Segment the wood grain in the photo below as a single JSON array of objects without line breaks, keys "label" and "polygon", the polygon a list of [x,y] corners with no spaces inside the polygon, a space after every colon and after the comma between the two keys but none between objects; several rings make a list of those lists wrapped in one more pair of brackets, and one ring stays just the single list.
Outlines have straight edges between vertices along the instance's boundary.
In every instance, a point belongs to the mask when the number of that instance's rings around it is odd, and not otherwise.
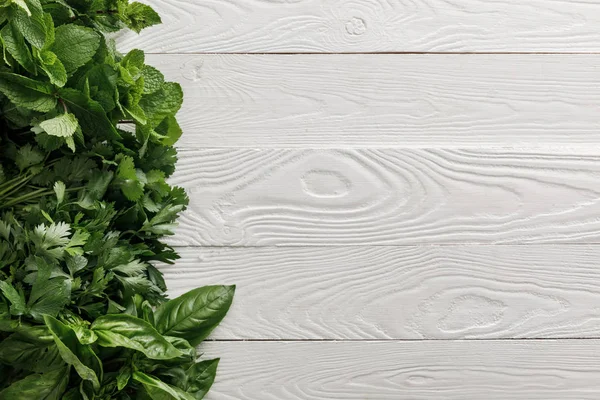
[{"label": "wood grain", "polygon": [[205,344],[202,348],[208,357],[221,357],[217,379],[207,400],[469,400],[493,399],[498,400],[597,400],[600,396],[600,368],[597,361],[600,356],[600,342],[596,340],[565,340],[561,341],[485,341],[367,342],[217,342]]},{"label": "wood grain", "polygon": [[218,1],[171,0],[147,1],[161,14],[164,24],[144,31],[140,37],[132,33],[120,37],[120,43],[124,48],[139,47],[151,52],[189,53],[208,52],[238,53],[257,52],[319,52],[332,53],[351,52],[583,52],[600,51],[599,31],[600,21],[600,9],[594,0],[502,0],[496,1],[466,0],[453,2],[444,0],[297,0],[293,1],[245,0]]},{"label": "wood grain", "polygon": [[403,245],[485,243],[491,244],[532,243],[597,243],[600,239],[600,152],[595,148],[585,149],[551,148],[530,150],[490,149],[380,149],[344,150],[248,149],[183,149],[180,153],[180,161],[172,182],[186,188],[190,196],[190,205],[180,220],[181,224],[170,243],[176,245],[248,246],[287,245]]},{"label": "wood grain", "polygon": [[531,245],[527,246],[460,246],[382,247],[178,248],[182,258],[174,265],[161,268],[172,296],[177,296],[198,286],[213,284],[237,284],[236,299],[227,317],[212,335],[212,339],[352,339],[474,339],[507,338],[600,337],[600,247],[561,245],[555,246]]},{"label": "wood grain", "polygon": [[183,147],[335,147],[451,147],[565,145],[596,145],[600,143],[600,124],[599,120],[600,88],[598,69],[600,55],[404,55],[156,55],[148,57],[148,62],[158,67],[169,79],[182,83],[185,94],[184,106],[178,116],[185,132],[179,144]]}]

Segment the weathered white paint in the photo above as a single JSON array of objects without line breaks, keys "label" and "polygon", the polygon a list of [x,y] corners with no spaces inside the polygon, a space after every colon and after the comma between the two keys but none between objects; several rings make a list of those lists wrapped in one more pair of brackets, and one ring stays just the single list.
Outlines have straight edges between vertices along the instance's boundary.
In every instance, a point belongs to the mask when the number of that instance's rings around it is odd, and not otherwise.
[{"label": "weathered white paint", "polygon": [[200,248],[177,248],[182,257],[175,265],[162,268],[171,295],[176,296],[203,284],[237,284],[235,302],[228,316],[212,335],[213,339],[237,340],[242,339],[312,339],[458,339],[584,337],[600,337],[600,247],[575,245],[533,245],[525,246],[310,247]]},{"label": "weathered white paint", "polygon": [[282,245],[407,245],[473,243],[597,243],[600,239],[600,150],[596,148],[571,150],[566,148],[508,149],[361,149],[354,150],[276,149],[210,149],[196,150],[185,148],[180,152],[180,161],[172,182],[184,187],[190,195],[189,207],[180,220],[181,225],[171,243],[178,245],[249,246]]},{"label": "weathered white paint", "polygon": [[160,53],[239,52],[424,52],[581,52],[600,51],[600,9],[596,0],[465,0],[457,1],[435,0],[306,0],[284,1],[258,0],[165,0],[157,1],[145,0],[161,13],[164,24],[144,31],[140,36],[130,33],[121,38],[120,43],[125,48],[137,47]]},{"label": "weathered white paint", "polygon": [[207,343],[201,347],[208,357],[221,357],[217,380],[207,400],[463,400],[597,400],[600,396],[600,340],[513,341],[464,341],[368,342],[219,342]]},{"label": "weathered white paint", "polygon": [[594,145],[600,143],[600,83],[598,70],[600,55],[390,55],[347,55],[155,55],[147,57],[148,62],[160,68],[168,79],[181,82],[185,93],[185,102],[179,118],[185,132],[179,144],[183,147],[332,147],[451,147],[565,145]]}]

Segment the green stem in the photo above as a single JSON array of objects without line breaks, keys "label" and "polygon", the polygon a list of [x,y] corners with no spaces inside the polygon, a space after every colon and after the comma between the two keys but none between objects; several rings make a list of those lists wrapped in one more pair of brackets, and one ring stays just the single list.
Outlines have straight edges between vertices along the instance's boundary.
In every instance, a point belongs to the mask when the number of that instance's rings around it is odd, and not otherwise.
[{"label": "green stem", "polygon": [[29,201],[36,198],[42,197],[45,195],[53,194],[53,192],[52,191],[48,191],[45,189],[39,189],[37,190],[29,193],[16,198],[13,198],[1,205],[2,208],[10,207],[21,202],[28,201]]},{"label": "green stem", "polygon": [[0,192],[0,200],[6,199],[12,195],[17,192],[29,183],[25,179],[20,182],[14,183],[16,184],[11,185]]}]

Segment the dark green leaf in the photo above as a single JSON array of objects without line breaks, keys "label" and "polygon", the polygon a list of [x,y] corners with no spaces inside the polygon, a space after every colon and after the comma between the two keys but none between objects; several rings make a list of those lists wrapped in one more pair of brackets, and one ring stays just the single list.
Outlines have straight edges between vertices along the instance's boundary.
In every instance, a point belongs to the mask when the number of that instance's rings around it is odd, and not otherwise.
[{"label": "dark green leaf", "polygon": [[192,345],[196,345],[206,338],[215,327],[219,324],[226,314],[232,302],[236,286],[205,286],[191,291],[158,307],[155,313],[156,321],[155,325],[160,334],[183,338],[189,341]]},{"label": "dark green leaf", "polygon": [[21,380],[17,381],[7,388],[0,392],[0,400],[59,400],[66,389],[69,375],[68,368],[62,368],[41,374],[36,374],[30,375]]},{"label": "dark green leaf", "polygon": [[0,362],[9,365],[13,367],[35,372],[47,372],[55,369],[65,364],[64,363],[58,352],[57,348],[50,333],[42,326],[36,326],[21,329],[2,341],[0,344]]},{"label": "dark green leaf", "polygon": [[50,83],[42,82],[19,75],[5,72],[0,72],[0,93],[4,94],[11,102],[18,106],[37,111],[46,112],[51,110],[56,106],[57,100],[53,93],[53,87]]},{"label": "dark green leaf", "polygon": [[179,386],[187,392],[193,395],[196,400],[201,400],[208,392],[215,380],[219,359],[215,359],[211,360],[206,360],[193,364],[186,372],[186,380],[183,386]]},{"label": "dark green leaf", "polygon": [[86,135],[95,136],[99,138],[112,139],[119,139],[120,137],[113,124],[107,117],[105,112],[101,105],[81,92],[73,89],[64,88],[59,91],[59,95],[63,100],[71,112],[76,116],[85,136]]},{"label": "dark green leaf", "polygon": [[25,0],[26,3],[31,15],[28,15],[27,10],[20,8],[13,11],[11,21],[19,32],[23,35],[28,42],[38,49],[42,49],[46,43],[47,28],[42,7],[39,0]]},{"label": "dark green leaf", "polygon": [[46,325],[50,331],[58,348],[60,355],[66,363],[73,366],[81,378],[91,382],[97,390],[100,386],[100,382],[96,371],[101,372],[101,364],[92,350],[88,345],[82,345],[79,341],[75,332],[70,328],[56,319],[50,316],[45,316],[44,319]]},{"label": "dark green leaf", "polygon": [[140,371],[135,371],[133,374],[133,379],[141,383],[151,399],[158,400],[196,400],[193,396],[176,387],[167,384],[155,377],[146,374]]},{"label": "dark green leaf", "polygon": [[144,320],[125,314],[114,314],[105,316],[99,318],[92,324],[91,329],[98,335],[98,344],[105,347],[124,347],[136,350],[145,354],[148,358],[161,360],[175,358],[183,354],[158,333],[154,327]]},{"label": "dark green leaf", "polygon": [[70,302],[71,288],[70,280],[62,276],[52,277],[52,269],[43,259],[37,259],[35,262],[38,268],[35,281],[32,287],[27,306],[33,318],[42,322],[45,315],[55,316]]},{"label": "dark green leaf", "polygon": [[24,38],[20,32],[16,28],[13,23],[7,23],[0,32],[0,36],[6,49],[17,62],[29,72],[35,75],[36,73],[36,67],[30,49],[25,43]]},{"label": "dark green leaf", "polygon": [[0,290],[6,299],[11,303],[10,309],[11,315],[22,315],[27,312],[27,309],[23,292],[16,289],[9,283],[4,281],[0,281]]}]

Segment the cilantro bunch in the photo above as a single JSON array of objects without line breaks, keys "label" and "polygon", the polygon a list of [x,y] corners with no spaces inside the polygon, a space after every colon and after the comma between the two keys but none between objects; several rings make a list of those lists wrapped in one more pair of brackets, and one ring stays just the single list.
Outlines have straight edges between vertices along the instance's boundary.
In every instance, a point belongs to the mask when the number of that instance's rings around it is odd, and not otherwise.
[{"label": "cilantro bunch", "polygon": [[160,239],[172,233],[179,213],[187,207],[188,199],[183,189],[169,185],[167,179],[174,171],[177,154],[174,145],[182,133],[175,116],[183,101],[180,85],[165,81],[160,71],[146,64],[141,50],[120,54],[107,34],[125,28],[137,31],[161,21],[149,6],[126,0],[0,0],[0,44],[3,60],[0,64],[0,399],[202,399],[214,380],[218,360],[199,361],[195,347],[218,325],[230,307],[234,286],[211,286],[196,289],[173,300],[167,300],[165,282],[153,262],[172,263],[178,255]]}]

